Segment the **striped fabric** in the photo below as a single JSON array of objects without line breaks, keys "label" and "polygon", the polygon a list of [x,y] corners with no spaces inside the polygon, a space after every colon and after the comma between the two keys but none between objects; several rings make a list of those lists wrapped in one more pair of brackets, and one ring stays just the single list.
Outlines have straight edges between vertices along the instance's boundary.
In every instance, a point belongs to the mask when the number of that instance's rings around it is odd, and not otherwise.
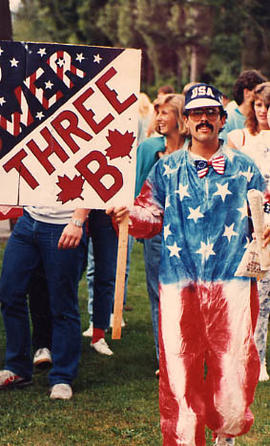
[{"label": "striped fabric", "polygon": [[209,170],[209,166],[212,166],[215,171],[219,174],[222,175],[224,174],[225,166],[225,159],[223,155],[217,157],[210,161],[201,160],[197,160],[196,159],[195,164],[199,178],[203,178],[208,172]]},{"label": "striped fabric", "polygon": [[[222,153],[217,154],[212,164],[218,164],[218,172],[211,168],[204,182],[200,179],[188,149],[179,150],[155,164],[136,199],[130,214],[129,233],[137,238],[149,238],[162,231],[162,240],[159,279],[160,306],[159,319],[160,376],[159,383],[161,429],[163,436],[163,446],[206,446],[205,425],[219,436],[234,437],[247,433],[254,419],[249,407],[253,399],[259,373],[259,360],[253,337],[253,332],[258,311],[258,296],[255,283],[248,277],[235,277],[234,274],[243,256],[250,235],[247,207],[247,191],[254,188],[263,191],[265,187],[264,180],[255,164],[241,152],[222,147]],[[226,162],[224,175],[218,174],[223,170],[222,154]],[[207,375],[203,375],[205,362],[207,366]]]}]

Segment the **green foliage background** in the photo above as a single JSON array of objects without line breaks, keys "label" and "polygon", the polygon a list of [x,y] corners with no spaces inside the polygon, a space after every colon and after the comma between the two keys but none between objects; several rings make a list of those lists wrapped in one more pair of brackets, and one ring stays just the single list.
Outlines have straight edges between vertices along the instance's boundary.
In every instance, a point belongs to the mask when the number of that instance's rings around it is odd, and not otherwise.
[{"label": "green foliage background", "polygon": [[22,0],[21,8],[13,19],[14,40],[25,40],[142,48],[143,52],[142,75],[142,89],[154,96],[158,87],[165,83],[170,83],[178,90],[182,90],[183,86],[191,80],[213,83],[230,97],[233,83],[243,69],[254,68],[261,70],[264,75],[270,78],[270,0],[243,0],[239,3],[232,0],[97,0]]}]

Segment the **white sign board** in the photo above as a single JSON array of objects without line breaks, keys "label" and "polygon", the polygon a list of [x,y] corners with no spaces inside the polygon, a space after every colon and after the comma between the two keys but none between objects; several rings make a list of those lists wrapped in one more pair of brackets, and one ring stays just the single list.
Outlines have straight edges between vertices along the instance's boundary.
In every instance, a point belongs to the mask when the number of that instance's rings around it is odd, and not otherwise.
[{"label": "white sign board", "polygon": [[136,142],[138,123],[138,98],[140,87],[140,66],[141,50],[57,44],[10,42],[0,41],[0,204],[16,205],[61,206],[72,208],[81,207],[103,209],[112,205],[128,205],[133,202],[135,178]]}]

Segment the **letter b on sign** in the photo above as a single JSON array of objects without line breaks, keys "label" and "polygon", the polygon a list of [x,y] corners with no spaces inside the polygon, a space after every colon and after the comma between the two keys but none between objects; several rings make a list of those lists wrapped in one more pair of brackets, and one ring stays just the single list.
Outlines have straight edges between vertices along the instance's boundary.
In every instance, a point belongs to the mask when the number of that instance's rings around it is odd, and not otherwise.
[{"label": "letter b on sign", "polygon": [[[104,202],[106,202],[110,199],[122,188],[123,184],[123,180],[121,172],[115,166],[111,166],[107,164],[107,160],[105,156],[99,151],[95,150],[90,153],[80,161],[77,163],[76,168],[97,193]],[[103,184],[102,180],[105,176],[109,176],[112,178],[113,182],[111,186],[107,187]],[[98,164],[98,168],[94,172],[87,166],[94,161]]]}]

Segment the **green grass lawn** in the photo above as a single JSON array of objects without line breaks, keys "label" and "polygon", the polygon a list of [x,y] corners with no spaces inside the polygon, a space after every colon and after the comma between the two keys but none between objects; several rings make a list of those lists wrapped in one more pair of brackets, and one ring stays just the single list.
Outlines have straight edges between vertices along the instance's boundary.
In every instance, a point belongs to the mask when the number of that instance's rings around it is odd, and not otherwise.
[{"label": "green grass lawn", "polygon": [[[74,398],[70,401],[49,401],[47,375],[43,373],[34,375],[34,385],[23,390],[5,391],[0,392],[0,446],[50,446],[55,445],[68,446],[77,445],[101,446],[132,445],[157,446],[162,444],[159,425],[158,392],[158,382],[154,376],[156,366],[149,305],[146,289],[142,250],[142,245],[136,242],[133,250],[128,293],[128,305],[133,306],[133,311],[123,313],[127,324],[123,330],[121,340],[111,340],[111,333],[107,333],[107,341],[114,352],[113,357],[105,357],[97,354],[89,348],[89,338],[82,338],[82,354],[79,374],[74,384]],[[270,427],[269,410],[270,382],[267,383],[259,383],[253,408],[255,423],[249,434],[236,440],[236,444],[243,446],[270,446]],[[81,280],[79,293],[82,322],[82,330],[88,327],[86,277]],[[0,366],[3,367],[4,361],[5,335],[1,319],[0,324]],[[211,445],[211,434],[207,431],[207,445]],[[0,259],[4,249],[4,244],[0,244]],[[270,352],[268,348],[268,362],[270,365]]]}]

